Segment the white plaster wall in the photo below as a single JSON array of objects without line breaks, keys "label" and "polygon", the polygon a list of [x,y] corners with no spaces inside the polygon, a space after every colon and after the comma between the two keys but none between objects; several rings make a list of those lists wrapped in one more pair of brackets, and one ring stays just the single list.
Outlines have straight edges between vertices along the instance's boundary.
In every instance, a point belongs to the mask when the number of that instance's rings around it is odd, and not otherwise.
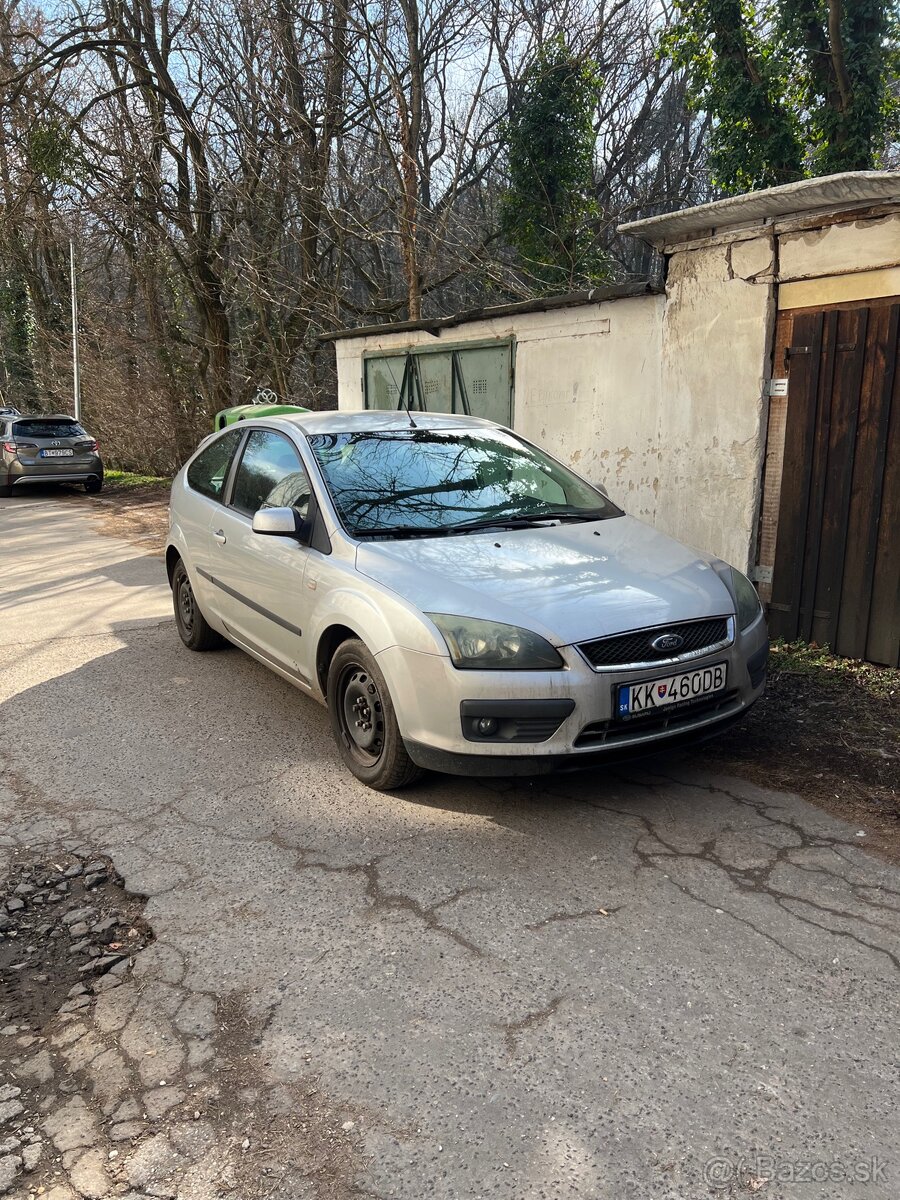
[{"label": "white plaster wall", "polygon": [[653,522],[656,514],[658,479],[657,425],[660,388],[660,334],[665,297],[651,296],[613,301],[599,306],[599,330],[593,334],[583,326],[554,325],[523,330],[517,341],[514,424],[519,432],[547,448],[592,481],[604,483],[611,496],[636,516]]},{"label": "white plaster wall", "polygon": [[737,247],[722,244],[673,253],[667,275],[667,302],[662,331],[662,399],[658,432],[660,448],[658,527],[745,570],[751,559],[756,528],[765,435],[765,396],[771,332],[774,319],[773,249],[769,238],[759,238],[733,254]]},{"label": "white plaster wall", "polygon": [[355,338],[341,340],[334,343],[336,352],[336,367],[339,409],[353,411],[363,409],[362,353],[366,346],[366,339]]},{"label": "white plaster wall", "polygon": [[[807,279],[900,264],[900,212],[801,232],[779,229],[721,231],[714,240],[670,247],[666,297],[644,296],[573,308],[471,323],[442,331],[439,341],[449,346],[511,336],[516,340],[514,426],[590,478],[602,483],[629,510],[675,536],[745,569],[753,562],[765,445],[768,379],[777,281]],[[362,408],[362,351],[400,350],[419,344],[438,344],[432,334],[387,333],[336,342],[340,408]]]},{"label": "white plaster wall", "polygon": [[779,279],[784,281],[875,269],[900,264],[900,211],[882,217],[843,222],[800,232],[784,232],[779,238]]},{"label": "white plaster wall", "polygon": [[[515,338],[514,427],[594,481],[605,483],[611,495],[635,515],[653,521],[656,511],[658,476],[657,424],[660,387],[660,334],[665,298],[650,295],[548,312],[474,322],[441,331],[439,342],[449,347],[489,339]],[[420,331],[342,340],[336,343],[340,409],[363,408],[362,354],[438,344],[434,336]]]},{"label": "white plaster wall", "polygon": [[[629,512],[702,549],[712,551],[745,569],[749,561],[755,528],[764,441],[764,395],[769,327],[774,313],[772,277],[773,245],[770,236],[743,243],[738,254],[728,245],[673,254],[666,296],[644,296],[550,312],[474,322],[441,331],[440,342],[448,346],[494,338],[515,337],[514,428],[606,488]],[[433,335],[420,332],[384,334],[336,342],[340,408],[363,408],[362,354],[438,344]]]}]

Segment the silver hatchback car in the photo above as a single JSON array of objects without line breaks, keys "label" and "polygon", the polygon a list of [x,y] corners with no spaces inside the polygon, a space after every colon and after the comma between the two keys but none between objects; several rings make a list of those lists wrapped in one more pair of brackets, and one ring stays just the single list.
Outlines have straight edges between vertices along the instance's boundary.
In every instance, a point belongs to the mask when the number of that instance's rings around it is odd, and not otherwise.
[{"label": "silver hatchback car", "polygon": [[226,637],[326,706],[342,760],[359,779],[375,789],[399,789],[428,769],[471,775],[532,774],[655,750],[714,733],[742,716],[763,691],[769,642],[759,598],[747,577],[717,558],[702,555],[624,513],[607,495],[521,436],[482,419],[404,412],[324,412],[248,421],[206,440],[173,482],[166,561],[179,633],[191,650],[210,650]]}]

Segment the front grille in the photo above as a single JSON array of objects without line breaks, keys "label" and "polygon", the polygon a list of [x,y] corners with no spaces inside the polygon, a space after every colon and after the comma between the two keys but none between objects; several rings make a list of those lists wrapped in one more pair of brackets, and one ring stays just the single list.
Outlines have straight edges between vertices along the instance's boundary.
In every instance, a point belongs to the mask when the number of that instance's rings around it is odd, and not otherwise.
[{"label": "front grille", "polygon": [[611,720],[594,722],[584,727],[574,742],[576,748],[617,744],[654,735],[671,734],[689,728],[697,722],[719,716],[726,717],[740,710],[741,702],[738,692],[734,690],[682,707],[674,707],[667,715],[663,709],[658,716],[625,720]]},{"label": "front grille", "polygon": [[[580,644],[579,648],[594,668],[603,668],[642,664],[648,664],[702,651],[728,640],[728,620],[725,616],[708,619],[667,625],[611,636]],[[654,650],[651,645],[652,641],[665,634],[676,634],[684,640],[677,649]]]}]

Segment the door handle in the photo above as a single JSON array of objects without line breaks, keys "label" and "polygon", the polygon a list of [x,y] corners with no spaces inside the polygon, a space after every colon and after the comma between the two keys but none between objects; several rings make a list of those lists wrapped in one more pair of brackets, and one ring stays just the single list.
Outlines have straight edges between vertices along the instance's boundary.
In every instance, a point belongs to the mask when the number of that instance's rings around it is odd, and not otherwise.
[{"label": "door handle", "polygon": [[213,536],[217,543],[221,545],[226,544],[227,539],[224,531],[220,530],[213,532]]}]

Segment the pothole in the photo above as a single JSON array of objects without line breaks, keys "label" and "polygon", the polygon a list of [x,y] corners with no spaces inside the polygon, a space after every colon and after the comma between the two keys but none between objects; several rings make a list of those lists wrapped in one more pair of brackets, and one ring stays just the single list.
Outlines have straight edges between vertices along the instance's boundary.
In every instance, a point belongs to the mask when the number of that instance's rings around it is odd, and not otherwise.
[{"label": "pothole", "polygon": [[119,985],[132,967],[135,955],[152,940],[152,931],[143,916],[145,898],[126,892],[122,879],[107,857],[64,853],[47,859],[20,858],[14,863],[0,895],[0,1026],[22,1024],[39,1029],[57,1012],[74,1012],[90,1006],[93,996]]},{"label": "pothole", "polygon": [[4,1200],[294,1200],[345,1200],[368,1193],[355,1182],[364,1169],[366,1133],[409,1139],[414,1131],[391,1128],[381,1114],[331,1097],[319,1076],[304,1066],[296,1072],[273,1071],[265,1036],[274,1011],[253,1014],[243,994],[219,996],[160,978],[166,943],[147,954],[138,979],[130,975],[137,955],[154,937],[143,915],[144,898],[129,893],[107,856],[63,852],[53,856],[19,855],[0,891],[0,1196]]},{"label": "pothole", "polygon": [[[15,858],[0,892],[0,1062],[6,1067],[5,1078],[0,1078],[0,1194],[73,1200],[75,1196],[104,1196],[108,1192],[99,1186],[100,1166],[91,1174],[87,1156],[99,1152],[84,1148],[91,1121],[76,1071],[67,1070],[53,1042],[65,1046],[86,1033],[78,1018],[87,1017],[98,997],[126,982],[138,952],[152,940],[152,931],[143,916],[145,898],[129,893],[107,856],[67,851],[48,857],[24,853]],[[85,1186],[68,1188],[63,1168],[72,1165]],[[74,1164],[67,1162],[76,1152],[81,1155]],[[71,1154],[58,1152],[72,1143]]]}]

